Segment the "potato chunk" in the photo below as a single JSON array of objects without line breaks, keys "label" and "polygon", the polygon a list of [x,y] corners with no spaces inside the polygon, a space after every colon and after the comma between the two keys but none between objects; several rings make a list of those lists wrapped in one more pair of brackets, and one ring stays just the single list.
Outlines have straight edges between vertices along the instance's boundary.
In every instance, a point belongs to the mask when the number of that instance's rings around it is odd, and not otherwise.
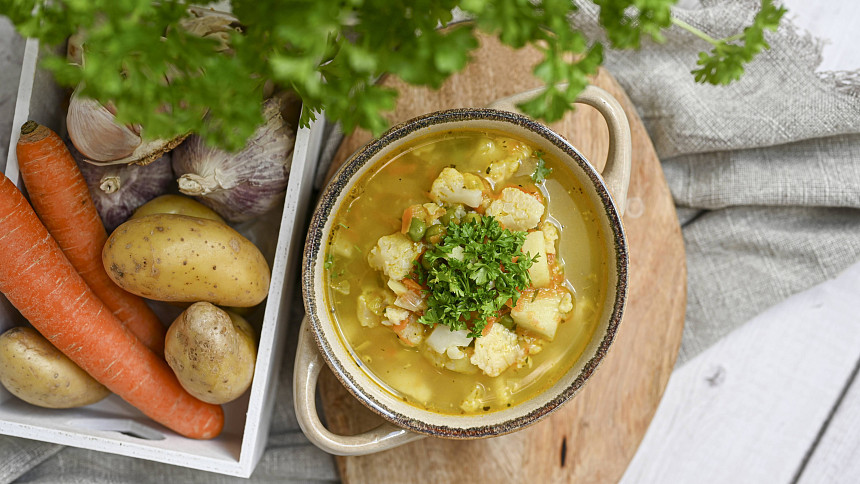
[{"label": "potato chunk", "polygon": [[560,306],[564,300],[565,291],[545,290],[540,290],[534,299],[527,296],[519,299],[516,306],[511,311],[511,316],[517,325],[541,335],[549,341],[553,340],[562,317]]},{"label": "potato chunk", "polygon": [[528,234],[522,247],[522,252],[528,254],[530,258],[534,258],[537,254],[538,258],[528,270],[531,281],[533,287],[538,288],[547,287],[551,281],[545,244],[545,237],[543,231],[535,231]]}]

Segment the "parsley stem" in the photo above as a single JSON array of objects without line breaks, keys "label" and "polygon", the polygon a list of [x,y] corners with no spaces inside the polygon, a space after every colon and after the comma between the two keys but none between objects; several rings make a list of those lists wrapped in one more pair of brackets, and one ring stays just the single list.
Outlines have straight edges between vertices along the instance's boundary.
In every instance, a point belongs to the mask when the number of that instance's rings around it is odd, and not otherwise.
[{"label": "parsley stem", "polygon": [[671,18],[672,23],[688,31],[694,35],[702,39],[717,47],[720,42],[702,31],[683,21],[675,17]]}]

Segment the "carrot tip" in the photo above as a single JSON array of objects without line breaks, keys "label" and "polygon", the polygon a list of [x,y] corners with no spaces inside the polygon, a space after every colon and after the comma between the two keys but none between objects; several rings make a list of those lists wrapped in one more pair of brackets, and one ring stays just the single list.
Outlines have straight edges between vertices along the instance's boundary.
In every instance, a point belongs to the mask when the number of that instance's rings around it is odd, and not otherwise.
[{"label": "carrot tip", "polygon": [[37,129],[39,125],[36,121],[29,120],[23,124],[21,128],[21,134],[24,135],[31,133]]}]

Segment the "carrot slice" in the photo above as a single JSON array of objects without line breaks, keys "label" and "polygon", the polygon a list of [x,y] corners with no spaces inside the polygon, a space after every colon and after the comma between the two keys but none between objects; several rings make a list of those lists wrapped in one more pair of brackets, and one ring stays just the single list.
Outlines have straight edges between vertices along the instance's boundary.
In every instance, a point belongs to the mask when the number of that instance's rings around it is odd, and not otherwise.
[{"label": "carrot slice", "polygon": [[418,206],[413,205],[404,210],[402,217],[401,224],[401,233],[406,234],[410,228],[412,218],[416,215],[417,209]]},{"label": "carrot slice", "polygon": [[222,407],[202,402],[185,391],[168,365],[133,335],[92,291],[68,260],[23,196],[8,178],[0,173],[0,243],[5,257],[0,267],[0,290],[31,324],[57,348],[98,381],[149,417],[184,436],[201,439],[213,438],[221,432],[224,422]]},{"label": "carrot slice", "polygon": [[493,325],[497,322],[499,318],[495,317],[488,317],[487,319],[487,323],[486,325],[482,330],[481,336],[486,336],[490,331]]},{"label": "carrot slice", "polygon": [[22,126],[17,148],[19,167],[33,207],[41,220],[69,260],[93,291],[128,328],[148,347],[162,356],[166,331],[165,327],[143,299],[120,288],[108,276],[102,262],[102,249],[107,239],[107,234],[92,200],[85,181],[72,156],[59,136],[51,130],[32,121],[28,121]]}]

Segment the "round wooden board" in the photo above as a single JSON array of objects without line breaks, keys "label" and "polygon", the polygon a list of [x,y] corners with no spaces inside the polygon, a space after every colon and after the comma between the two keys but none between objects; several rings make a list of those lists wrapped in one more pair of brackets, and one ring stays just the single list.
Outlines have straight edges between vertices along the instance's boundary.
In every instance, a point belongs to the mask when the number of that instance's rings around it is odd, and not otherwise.
[{"label": "round wooden board", "polygon": [[[591,81],[614,95],[624,107],[632,129],[633,167],[624,222],[629,245],[630,265],[629,298],[621,327],[606,359],[580,393],[555,413],[537,424],[510,435],[483,440],[457,441],[428,438],[375,455],[336,458],[343,480],[348,483],[414,482],[420,476],[421,482],[618,482],[631,460],[653,416],[673,368],[681,341],[686,301],[686,271],[683,241],[672,201],[657,155],[642,123],[625,92],[604,69]],[[470,65],[463,72],[450,78],[439,91],[412,87],[390,76],[380,82],[400,90],[399,103],[388,117],[393,124],[424,113],[447,108],[484,106],[500,98],[542,85],[530,72],[541,57],[540,52],[530,47],[514,51],[490,37],[481,37],[481,46]],[[338,433],[351,434],[377,426],[381,419],[363,406],[326,370],[319,381],[323,408],[329,428]],[[608,148],[608,128],[596,110],[579,104],[577,111],[552,126],[599,168],[603,166]],[[357,131],[343,141],[336,155],[330,175],[352,153],[372,138],[368,132]]]}]

